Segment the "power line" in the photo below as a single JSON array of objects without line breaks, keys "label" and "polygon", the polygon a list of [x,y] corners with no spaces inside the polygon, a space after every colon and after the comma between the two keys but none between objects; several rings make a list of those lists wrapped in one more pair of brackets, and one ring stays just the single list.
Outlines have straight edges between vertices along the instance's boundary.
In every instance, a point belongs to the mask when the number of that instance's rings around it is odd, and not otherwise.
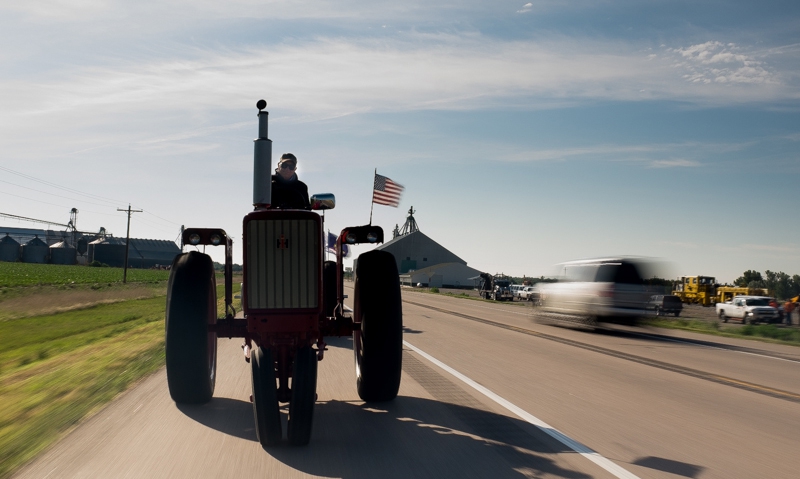
[{"label": "power line", "polygon": [[107,207],[107,204],[94,203],[81,199],[77,199],[70,197],[55,194],[33,188],[28,187],[10,182],[2,180],[0,182],[15,186],[37,192],[49,195],[67,199],[74,201],[100,206]]},{"label": "power line", "polygon": [[57,184],[15,171],[6,167],[0,166],[0,170],[6,171],[13,174],[56,188],[83,196],[113,203],[118,203],[121,201],[108,198],[97,195],[85,193],[71,188],[61,186]]},{"label": "power line", "polygon": [[[74,189],[61,186],[51,182],[44,180],[10,169],[6,167],[0,166],[0,170],[8,172],[36,182],[82,196],[98,199],[109,203],[118,204],[120,201],[104,197],[97,195],[84,193]],[[41,193],[94,205],[99,206],[114,206],[103,204],[95,203],[85,200],[77,199],[40,190],[28,187],[3,180],[1,182]],[[177,225],[177,222],[166,219],[148,211],[142,211],[171,225]],[[4,192],[3,193],[25,199],[55,206],[62,206],[54,204]],[[87,210],[85,211],[101,214],[105,214]]]}]

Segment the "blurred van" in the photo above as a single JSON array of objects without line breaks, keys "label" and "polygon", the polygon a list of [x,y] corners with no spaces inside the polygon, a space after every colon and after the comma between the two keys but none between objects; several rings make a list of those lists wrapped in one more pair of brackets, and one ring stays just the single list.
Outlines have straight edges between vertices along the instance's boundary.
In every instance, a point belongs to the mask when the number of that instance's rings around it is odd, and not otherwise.
[{"label": "blurred van", "polygon": [[568,262],[557,265],[557,282],[544,284],[539,287],[541,312],[549,319],[570,321],[593,325],[604,322],[608,323],[635,324],[639,318],[643,316],[649,296],[646,292],[644,282],[646,261],[634,258],[604,258]]}]

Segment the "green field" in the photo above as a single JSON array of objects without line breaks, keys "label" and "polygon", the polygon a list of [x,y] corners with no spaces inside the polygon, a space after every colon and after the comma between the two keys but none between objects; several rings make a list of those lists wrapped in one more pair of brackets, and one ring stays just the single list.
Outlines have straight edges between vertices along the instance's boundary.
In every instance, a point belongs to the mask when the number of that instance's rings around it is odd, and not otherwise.
[{"label": "green field", "polygon": [[113,398],[142,376],[161,367],[164,356],[163,339],[164,297],[97,306],[59,314],[18,319],[0,322],[0,408],[0,478],[7,477],[19,466],[33,457],[86,415]]},{"label": "green field", "polygon": [[[121,284],[121,270],[114,268],[0,263],[0,278],[11,270],[34,279],[25,286],[19,281],[5,281],[5,294],[0,295],[0,312],[8,310],[8,314],[0,314],[0,452],[0,479],[8,478],[17,469],[56,441],[67,431],[143,377],[164,365],[164,326],[167,271],[128,270],[144,274],[135,276],[136,281],[152,281],[152,284]],[[55,302],[64,310],[53,314],[36,314],[40,304]],[[217,285],[218,313],[224,314],[224,287]],[[120,279],[104,280],[102,274],[110,270],[120,274]],[[235,292],[239,289],[239,278],[233,282]],[[57,272],[65,273],[68,278],[58,278]]]},{"label": "green field", "polygon": [[[110,267],[93,267],[74,265],[37,264],[14,262],[0,262],[0,287],[14,287],[40,285],[53,285],[107,283],[122,282],[123,276],[123,269]],[[163,270],[137,269],[129,268],[127,274],[127,282],[151,282],[166,281],[169,276],[169,271]]]}]

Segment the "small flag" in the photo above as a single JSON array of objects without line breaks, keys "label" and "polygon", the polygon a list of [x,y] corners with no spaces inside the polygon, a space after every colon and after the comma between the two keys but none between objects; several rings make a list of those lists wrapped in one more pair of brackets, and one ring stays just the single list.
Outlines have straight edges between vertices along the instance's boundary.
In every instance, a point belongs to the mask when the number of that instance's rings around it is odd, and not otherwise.
[{"label": "small flag", "polygon": [[[335,244],[336,245],[337,236],[332,233],[328,230],[327,245],[327,251],[332,254],[336,254]],[[343,257],[349,257],[350,255],[349,246],[346,244],[342,244]]]},{"label": "small flag", "polygon": [[398,207],[401,195],[405,187],[394,182],[390,179],[384,176],[375,173],[373,197],[373,203],[395,207]]}]

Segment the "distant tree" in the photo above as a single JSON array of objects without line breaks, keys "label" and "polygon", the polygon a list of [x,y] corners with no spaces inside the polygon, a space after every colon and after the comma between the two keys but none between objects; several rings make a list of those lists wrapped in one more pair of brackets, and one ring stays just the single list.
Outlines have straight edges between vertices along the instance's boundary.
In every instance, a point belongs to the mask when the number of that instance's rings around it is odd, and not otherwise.
[{"label": "distant tree", "polygon": [[736,279],[734,282],[735,285],[741,287],[748,287],[749,284],[754,281],[763,281],[764,279],[760,272],[752,270],[748,270],[743,273],[743,275]]}]

